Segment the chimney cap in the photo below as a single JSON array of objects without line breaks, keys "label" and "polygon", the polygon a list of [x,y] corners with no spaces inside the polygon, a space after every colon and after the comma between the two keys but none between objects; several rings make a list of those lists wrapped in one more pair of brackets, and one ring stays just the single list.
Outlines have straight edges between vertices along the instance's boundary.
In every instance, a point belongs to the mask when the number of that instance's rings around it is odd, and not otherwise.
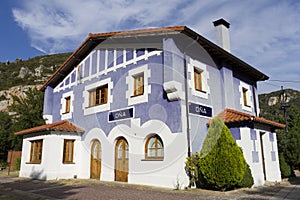
[{"label": "chimney cap", "polygon": [[222,18],[220,19],[213,22],[213,23],[215,27],[219,25],[223,25],[228,28],[230,27],[230,23],[229,23],[225,20]]}]

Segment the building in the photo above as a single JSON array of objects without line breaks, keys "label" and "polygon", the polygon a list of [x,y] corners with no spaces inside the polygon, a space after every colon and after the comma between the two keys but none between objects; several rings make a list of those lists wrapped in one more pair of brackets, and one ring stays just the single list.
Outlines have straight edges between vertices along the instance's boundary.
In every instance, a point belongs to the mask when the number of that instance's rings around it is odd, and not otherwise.
[{"label": "building", "polygon": [[254,177],[255,185],[261,185],[266,181],[281,181],[275,129],[284,127],[284,125],[258,117],[259,113],[257,90],[257,81],[268,80],[267,76],[230,53],[229,30],[229,23],[222,19],[213,22],[216,28],[218,46],[185,26],[179,26],[97,34],[89,34],[87,38],[44,84],[40,89],[45,92],[44,103],[44,115],[47,125],[21,131],[15,134],[24,136],[20,176],[47,179],[91,178],[109,181],[120,181],[132,183],[174,188],[177,183],[187,187],[189,181],[184,168],[186,157],[192,153],[200,150],[208,128],[208,123],[211,118],[219,115],[229,127],[233,136],[242,149]]}]

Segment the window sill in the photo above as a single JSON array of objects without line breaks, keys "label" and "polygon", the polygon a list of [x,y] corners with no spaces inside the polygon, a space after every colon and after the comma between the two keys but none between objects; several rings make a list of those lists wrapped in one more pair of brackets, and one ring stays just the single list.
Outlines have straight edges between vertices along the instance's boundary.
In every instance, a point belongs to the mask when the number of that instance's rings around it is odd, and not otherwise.
[{"label": "window sill", "polygon": [[162,161],[165,159],[161,158],[146,158],[144,159],[140,160],[142,161]]},{"label": "window sill", "polygon": [[142,96],[145,94],[143,93],[141,94],[140,94],[129,96],[132,98]]},{"label": "window sill", "polygon": [[26,162],[26,164],[41,164],[41,161],[34,161],[36,162],[30,161],[32,162]]},{"label": "window sill", "polygon": [[206,94],[207,92],[199,89],[195,89],[196,91]]},{"label": "window sill", "polygon": [[102,103],[104,104],[99,104],[86,107],[84,108],[87,109],[92,108],[100,106],[107,105],[107,103]]},{"label": "window sill", "polygon": [[63,164],[68,164],[66,165],[71,164],[76,164],[73,162],[63,162]]}]

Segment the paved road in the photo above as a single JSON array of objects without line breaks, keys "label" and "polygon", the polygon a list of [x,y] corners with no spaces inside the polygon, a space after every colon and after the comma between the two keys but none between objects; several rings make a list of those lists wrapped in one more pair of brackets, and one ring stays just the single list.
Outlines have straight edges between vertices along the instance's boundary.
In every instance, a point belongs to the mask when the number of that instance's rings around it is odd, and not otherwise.
[{"label": "paved road", "polygon": [[0,199],[10,200],[29,199],[27,200],[42,199],[105,199],[117,200],[118,199],[139,200],[166,199],[178,200],[185,199],[191,200],[196,199],[208,199],[212,200],[217,199],[259,199],[263,200],[270,199],[296,199],[300,200],[300,177],[294,178],[289,182],[249,189],[242,189],[234,191],[222,192],[211,191],[196,189],[176,191],[175,190],[133,185],[111,182],[105,182],[93,180],[71,180],[49,181],[41,181],[8,176],[2,176],[0,179]]}]

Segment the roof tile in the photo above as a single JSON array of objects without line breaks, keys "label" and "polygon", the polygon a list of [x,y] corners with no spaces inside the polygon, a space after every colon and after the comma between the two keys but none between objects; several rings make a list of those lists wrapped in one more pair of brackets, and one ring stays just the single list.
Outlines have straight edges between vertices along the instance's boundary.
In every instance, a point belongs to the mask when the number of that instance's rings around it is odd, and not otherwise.
[{"label": "roof tile", "polygon": [[76,126],[67,120],[63,120],[61,121],[55,122],[51,124],[48,124],[35,127],[20,131],[15,133],[15,135],[20,135],[32,133],[36,132],[47,131],[63,131],[78,132],[82,133],[84,130]]},{"label": "roof tile", "polygon": [[[236,123],[240,122],[251,121],[259,123],[265,124],[276,127],[277,128],[285,128],[285,125],[280,123],[269,120],[266,119],[261,117],[257,117],[253,115],[238,111],[232,109],[226,108],[226,109],[217,115],[217,117],[220,117],[223,121],[225,124],[232,123]],[[210,121],[207,123],[210,124]]]}]

